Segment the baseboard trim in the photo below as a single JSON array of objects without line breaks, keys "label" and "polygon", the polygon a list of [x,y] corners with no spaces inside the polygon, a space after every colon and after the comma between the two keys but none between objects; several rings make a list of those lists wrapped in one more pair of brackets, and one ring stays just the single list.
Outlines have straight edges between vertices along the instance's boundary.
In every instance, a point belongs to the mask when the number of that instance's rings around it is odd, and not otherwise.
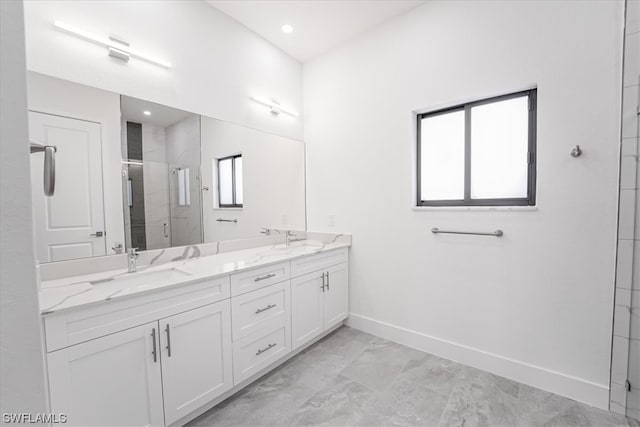
[{"label": "baseboard trim", "polygon": [[359,314],[351,313],[345,324],[351,327],[409,347],[493,373],[510,379],[585,403],[598,408],[608,410],[609,396],[609,386],[599,384],[544,368],[435,337],[380,321]]}]

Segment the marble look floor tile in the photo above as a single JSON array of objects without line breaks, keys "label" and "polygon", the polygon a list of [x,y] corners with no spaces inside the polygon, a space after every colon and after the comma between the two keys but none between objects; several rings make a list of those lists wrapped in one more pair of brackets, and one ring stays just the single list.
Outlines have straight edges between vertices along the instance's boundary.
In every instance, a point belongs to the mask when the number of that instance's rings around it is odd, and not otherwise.
[{"label": "marble look floor tile", "polygon": [[604,411],[467,366],[408,348],[343,326],[331,334],[190,423],[189,426],[298,426],[306,425],[356,426],[477,426],[518,427],[533,426],[595,426],[599,427],[636,425],[619,415]]},{"label": "marble look floor tile", "polygon": [[559,427],[580,426],[588,427],[623,426],[628,426],[626,418],[621,415],[591,407],[561,396],[525,385],[520,385],[518,425],[522,427],[534,426],[547,427],[555,426]]},{"label": "marble look floor tile", "polygon": [[303,357],[297,357],[288,361],[280,368],[275,370],[259,380],[253,387],[253,393],[261,395],[263,399],[268,399],[283,393],[291,396],[292,401],[299,406],[305,402],[316,392],[334,379],[336,376],[328,372],[317,366],[310,365],[308,360]]},{"label": "marble look floor tile", "polygon": [[460,374],[464,366],[449,360],[426,354],[421,357],[409,361],[400,373],[398,377],[418,383],[432,390],[445,395],[449,395],[453,389]]},{"label": "marble look floor tile", "polygon": [[364,407],[364,414],[355,424],[363,426],[387,425],[394,426],[436,426],[447,403],[447,396],[438,393],[415,382],[400,378],[396,378],[386,391],[376,393],[369,403]]},{"label": "marble look floor tile", "polygon": [[186,424],[191,427],[210,426],[237,426],[244,425],[245,420],[250,412],[257,406],[255,401],[249,397],[245,397],[249,394],[250,389],[248,388],[238,392],[233,396]]},{"label": "marble look floor tile", "polygon": [[327,374],[337,375],[367,349],[375,338],[371,335],[356,331],[350,328],[341,328],[304,351],[299,356],[310,366],[316,367],[321,369]]},{"label": "marble look floor tile", "polygon": [[500,376],[478,369],[464,365],[462,367],[458,372],[457,381],[459,383],[472,383],[481,384],[488,388],[492,388],[500,392],[511,396],[515,398],[519,398],[520,384],[516,382]]},{"label": "marble look floor tile", "polygon": [[338,377],[309,399],[298,411],[292,422],[296,426],[304,426],[308,425],[319,426],[342,426],[353,425],[364,415],[363,408],[373,395],[373,391],[358,383],[343,376]]},{"label": "marble look floor tile", "polygon": [[480,427],[491,426],[515,426],[518,418],[518,399],[493,387],[486,384],[473,382],[456,386],[450,396],[439,423],[438,426],[476,426]]},{"label": "marble look floor tile", "polygon": [[342,375],[360,383],[374,390],[383,390],[389,385],[408,363],[424,358],[424,353],[412,349],[404,346],[387,341],[374,340],[364,352],[359,356],[340,373]]}]

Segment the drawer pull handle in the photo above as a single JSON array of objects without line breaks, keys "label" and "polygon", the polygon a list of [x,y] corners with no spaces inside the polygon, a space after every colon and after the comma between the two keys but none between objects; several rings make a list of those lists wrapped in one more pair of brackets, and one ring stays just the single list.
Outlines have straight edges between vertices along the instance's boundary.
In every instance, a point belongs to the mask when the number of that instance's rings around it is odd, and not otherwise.
[{"label": "drawer pull handle", "polygon": [[263,349],[259,349],[256,353],[256,357],[257,356],[269,350],[277,345],[276,343],[272,343]]},{"label": "drawer pull handle", "polygon": [[167,338],[167,343],[166,350],[167,348],[168,357],[171,357],[171,350],[170,333],[170,329],[169,324],[167,324],[165,330]]},{"label": "drawer pull handle", "polygon": [[326,272],[326,288],[328,292],[330,290],[329,283],[330,285],[329,280],[329,272]]},{"label": "drawer pull handle", "polygon": [[258,277],[254,279],[255,282],[262,281],[260,280],[265,280],[276,276],[276,274],[271,273],[264,276]]},{"label": "drawer pull handle", "polygon": [[151,335],[153,343],[152,352],[153,358],[155,364],[157,361],[157,357],[156,338],[156,329],[154,328],[153,327]]},{"label": "drawer pull handle", "polygon": [[276,307],[276,305],[274,304],[270,304],[266,307],[261,309],[257,309],[255,312],[255,314],[258,314]]}]

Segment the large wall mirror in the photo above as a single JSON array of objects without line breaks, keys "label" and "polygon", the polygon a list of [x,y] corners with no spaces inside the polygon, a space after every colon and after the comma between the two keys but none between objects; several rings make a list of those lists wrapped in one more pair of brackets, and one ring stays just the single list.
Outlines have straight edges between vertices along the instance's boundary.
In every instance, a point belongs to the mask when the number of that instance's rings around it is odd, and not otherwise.
[{"label": "large wall mirror", "polygon": [[43,193],[43,153],[32,154],[32,196],[36,234],[37,257],[40,263],[122,253],[129,248],[147,250],[261,236],[262,228],[305,229],[305,148],[301,142],[190,112],[36,73],[28,72],[29,128],[30,140],[35,143],[55,146],[56,173],[55,192],[51,197]]}]

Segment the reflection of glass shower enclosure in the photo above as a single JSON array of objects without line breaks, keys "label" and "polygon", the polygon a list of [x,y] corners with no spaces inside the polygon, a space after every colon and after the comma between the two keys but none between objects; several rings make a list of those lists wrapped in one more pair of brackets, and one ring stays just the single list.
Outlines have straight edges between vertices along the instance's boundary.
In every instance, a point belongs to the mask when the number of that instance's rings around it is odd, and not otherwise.
[{"label": "reflection of glass shower enclosure", "polygon": [[122,170],[125,217],[125,235],[127,248],[134,247],[140,250],[159,249],[175,246],[183,246],[202,242],[201,227],[200,179],[198,175],[198,167],[174,165],[161,162],[128,160],[123,162]]},{"label": "reflection of glass shower enclosure", "polygon": [[122,163],[124,213],[126,247],[142,250],[158,249],[202,243],[202,212],[201,208],[199,117],[193,115],[166,127],[159,126],[152,123],[123,122],[123,154],[126,159]]},{"label": "reflection of glass shower enclosure", "polygon": [[201,211],[201,198],[199,170],[199,165],[180,165],[170,164],[169,187],[170,226],[172,231],[172,246],[184,246],[202,242]]}]

